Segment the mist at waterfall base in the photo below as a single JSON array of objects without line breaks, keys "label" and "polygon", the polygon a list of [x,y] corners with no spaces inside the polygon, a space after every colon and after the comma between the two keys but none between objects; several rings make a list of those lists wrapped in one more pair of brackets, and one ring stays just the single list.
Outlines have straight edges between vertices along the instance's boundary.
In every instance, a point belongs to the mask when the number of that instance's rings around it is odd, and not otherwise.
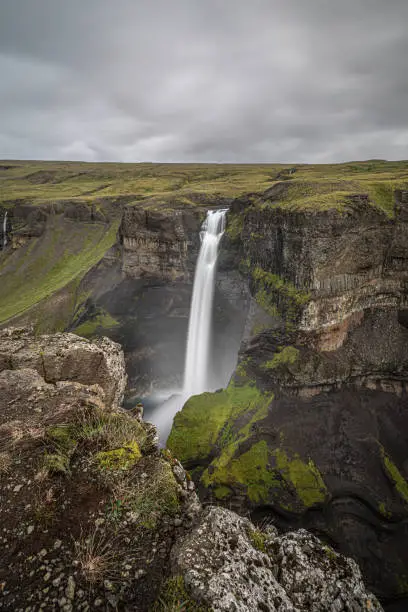
[{"label": "mist at waterfall base", "polygon": [[208,211],[200,234],[201,244],[195,271],[189,321],[183,383],[183,388],[163,391],[157,397],[158,405],[145,417],[157,426],[161,445],[165,444],[171,429],[175,414],[180,410],[189,397],[208,391],[213,391],[220,387],[225,385],[227,381],[217,381],[215,374],[211,369],[211,351],[212,347],[211,338],[214,294],[219,243],[224,233],[227,209]]}]

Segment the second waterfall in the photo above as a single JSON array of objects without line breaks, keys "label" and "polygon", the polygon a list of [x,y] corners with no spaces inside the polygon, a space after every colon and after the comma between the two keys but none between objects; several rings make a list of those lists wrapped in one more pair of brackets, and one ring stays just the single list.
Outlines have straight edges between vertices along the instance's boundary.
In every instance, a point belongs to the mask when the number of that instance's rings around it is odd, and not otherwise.
[{"label": "second waterfall", "polygon": [[209,356],[211,341],[211,327],[216,267],[218,252],[218,246],[225,229],[226,208],[222,210],[208,211],[201,233],[201,246],[196,266],[190,314],[184,376],[183,396],[187,397],[209,390],[208,372],[209,368]]}]

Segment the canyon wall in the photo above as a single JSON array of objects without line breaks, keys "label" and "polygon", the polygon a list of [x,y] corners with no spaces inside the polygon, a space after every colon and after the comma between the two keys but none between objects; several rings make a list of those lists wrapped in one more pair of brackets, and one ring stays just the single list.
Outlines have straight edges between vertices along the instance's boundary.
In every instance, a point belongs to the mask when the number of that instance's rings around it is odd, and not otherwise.
[{"label": "canyon wall", "polygon": [[[383,597],[400,597],[407,593],[408,541],[408,398],[408,334],[407,317],[408,283],[408,192],[396,191],[394,212],[391,216],[374,206],[365,195],[354,195],[341,210],[289,210],[280,204],[282,187],[276,184],[260,198],[242,198],[233,203],[227,232],[234,251],[235,265],[247,280],[252,297],[237,369],[226,391],[193,397],[176,417],[168,444],[193,473],[203,495],[209,500],[217,500],[240,511],[250,510],[254,518],[272,517],[283,529],[300,524],[317,532],[341,550],[357,558],[370,585]],[[182,439],[188,430],[189,443]]]}]

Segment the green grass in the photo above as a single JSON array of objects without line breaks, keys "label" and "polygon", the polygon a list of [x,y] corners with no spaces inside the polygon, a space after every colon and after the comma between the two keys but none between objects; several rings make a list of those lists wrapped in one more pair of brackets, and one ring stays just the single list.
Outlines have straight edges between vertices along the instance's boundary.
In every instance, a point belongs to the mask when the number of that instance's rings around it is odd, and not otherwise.
[{"label": "green grass", "polygon": [[26,245],[15,251],[11,251],[1,260],[0,269],[2,291],[0,295],[0,322],[22,313],[42,300],[50,296],[76,279],[78,283],[85,273],[101,259],[105,253],[115,243],[119,220],[112,222],[109,226],[99,223],[84,223],[67,220],[57,216],[42,237],[33,239]]},{"label": "green grass", "polygon": [[[305,165],[281,164],[139,164],[105,163],[16,161],[0,162],[14,167],[7,170],[0,170],[0,202],[10,206],[15,199],[23,199],[33,204],[65,199],[93,202],[97,198],[114,198],[125,195],[136,200],[161,197],[164,205],[167,199],[176,195],[180,202],[195,204],[197,195],[235,197],[250,193],[261,193],[278,182],[284,181],[289,188],[278,204],[272,201],[268,205],[307,210],[315,209],[344,209],[351,194],[364,193],[369,195],[374,205],[391,215],[393,204],[392,190],[396,187],[406,186],[408,182],[408,161],[391,162],[371,160],[366,162],[352,162],[340,164]],[[296,172],[289,175],[284,171],[295,166]]]},{"label": "green grass", "polygon": [[162,586],[159,597],[157,600],[149,610],[149,612],[210,612],[210,608],[199,603],[191,599],[191,598],[186,590],[184,579],[182,576],[175,576],[166,580]]}]

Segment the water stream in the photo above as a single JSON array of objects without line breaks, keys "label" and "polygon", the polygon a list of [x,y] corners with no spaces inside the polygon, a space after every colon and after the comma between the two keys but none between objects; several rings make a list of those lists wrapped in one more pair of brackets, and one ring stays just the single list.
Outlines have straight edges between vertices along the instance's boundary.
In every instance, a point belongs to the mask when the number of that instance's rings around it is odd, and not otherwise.
[{"label": "water stream", "polygon": [[170,395],[169,399],[156,408],[148,418],[158,427],[161,443],[165,443],[170,432],[175,414],[179,411],[190,396],[210,390],[209,369],[209,361],[211,353],[211,337],[213,302],[219,243],[224,233],[227,209],[208,211],[200,234],[201,245],[196,266],[190,312],[185,364],[183,388],[175,391]]}]

